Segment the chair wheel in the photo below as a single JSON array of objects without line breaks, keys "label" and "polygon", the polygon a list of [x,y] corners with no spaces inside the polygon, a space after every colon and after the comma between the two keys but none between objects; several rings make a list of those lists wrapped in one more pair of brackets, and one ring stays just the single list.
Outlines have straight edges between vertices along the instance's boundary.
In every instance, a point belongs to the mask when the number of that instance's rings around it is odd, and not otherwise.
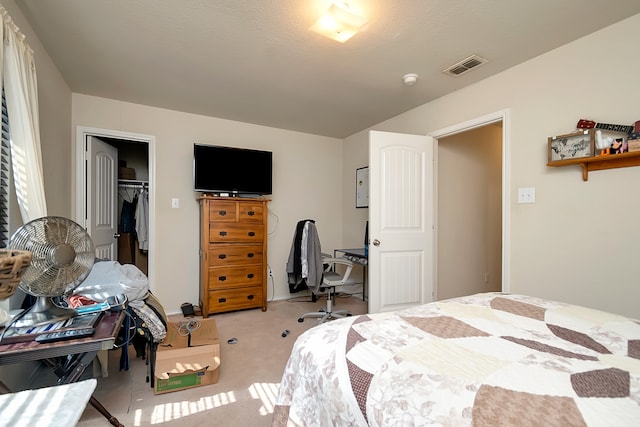
[{"label": "chair wheel", "polygon": [[304,321],[304,317],[303,319],[302,317],[298,319],[298,322],[302,323]]}]

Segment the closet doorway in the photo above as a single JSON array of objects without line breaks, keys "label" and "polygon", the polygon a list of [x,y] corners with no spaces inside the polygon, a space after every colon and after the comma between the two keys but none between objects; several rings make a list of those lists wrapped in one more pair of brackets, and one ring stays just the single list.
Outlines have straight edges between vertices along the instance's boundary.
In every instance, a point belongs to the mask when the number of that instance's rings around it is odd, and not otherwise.
[{"label": "closet doorway", "polygon": [[77,196],[76,213],[79,223],[85,227],[94,241],[98,258],[118,261],[122,264],[134,264],[149,277],[153,232],[153,169],[154,138],[150,136],[88,128],[78,128],[77,139]]}]

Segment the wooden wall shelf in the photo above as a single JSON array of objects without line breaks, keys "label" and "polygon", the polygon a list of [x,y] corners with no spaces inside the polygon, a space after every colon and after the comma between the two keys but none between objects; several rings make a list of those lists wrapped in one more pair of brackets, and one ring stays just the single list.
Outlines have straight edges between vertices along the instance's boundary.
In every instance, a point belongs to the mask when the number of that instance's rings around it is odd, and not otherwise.
[{"label": "wooden wall shelf", "polygon": [[608,169],[636,166],[640,166],[640,151],[626,153],[598,156],[586,157],[574,159],[562,160],[548,162],[546,166],[555,167],[574,165],[580,165],[582,168],[583,181],[588,181],[588,175],[589,171],[603,170]]}]

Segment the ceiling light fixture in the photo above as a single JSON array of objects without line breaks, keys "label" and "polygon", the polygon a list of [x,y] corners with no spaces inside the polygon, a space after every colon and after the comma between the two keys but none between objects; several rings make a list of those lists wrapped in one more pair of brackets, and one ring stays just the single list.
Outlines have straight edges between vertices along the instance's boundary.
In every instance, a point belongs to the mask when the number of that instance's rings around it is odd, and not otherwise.
[{"label": "ceiling light fixture", "polygon": [[311,30],[338,42],[343,43],[352,37],[368,22],[367,19],[353,12],[346,3],[337,1],[332,3],[328,10],[320,17],[316,23],[309,28]]}]

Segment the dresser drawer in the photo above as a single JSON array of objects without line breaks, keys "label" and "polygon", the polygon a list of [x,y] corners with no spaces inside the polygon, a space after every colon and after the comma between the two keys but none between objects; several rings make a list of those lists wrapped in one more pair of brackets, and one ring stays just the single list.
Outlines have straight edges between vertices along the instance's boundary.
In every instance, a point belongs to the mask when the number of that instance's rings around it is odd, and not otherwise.
[{"label": "dresser drawer", "polygon": [[217,244],[209,246],[209,266],[215,267],[220,266],[234,266],[254,264],[258,265],[262,268],[263,260],[263,248],[261,244],[251,245],[229,244],[230,245]]},{"label": "dresser drawer", "polygon": [[257,265],[251,265],[243,267],[239,266],[227,267],[214,267],[209,269],[209,289],[211,290],[237,287],[256,286],[261,286],[263,277],[263,267],[261,263]]},{"label": "dresser drawer", "polygon": [[238,288],[219,290],[209,290],[209,312],[221,312],[240,309],[262,307],[262,286],[253,286],[255,287]]},{"label": "dresser drawer", "polygon": [[238,222],[254,222],[263,223],[264,213],[264,207],[262,203],[241,203],[238,207]]},{"label": "dresser drawer", "polygon": [[263,223],[264,215],[264,207],[262,203],[240,202],[231,200],[227,201],[213,201],[209,203],[209,222],[244,222]]},{"label": "dresser drawer", "polygon": [[264,226],[261,224],[226,223],[212,223],[209,227],[209,241],[212,243],[237,242],[263,242],[264,236]]},{"label": "dresser drawer", "polygon": [[218,200],[209,202],[209,221],[214,222],[222,221],[231,222],[237,222],[237,203],[234,201],[216,201]]}]

